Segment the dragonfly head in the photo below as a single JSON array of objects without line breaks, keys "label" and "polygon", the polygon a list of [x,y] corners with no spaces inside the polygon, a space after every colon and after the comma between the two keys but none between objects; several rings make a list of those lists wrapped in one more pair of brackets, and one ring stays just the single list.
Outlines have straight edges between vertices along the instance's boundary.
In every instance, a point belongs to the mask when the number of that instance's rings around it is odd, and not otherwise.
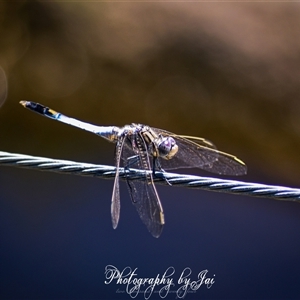
[{"label": "dragonfly head", "polygon": [[170,159],[177,153],[178,149],[175,139],[169,136],[165,136],[167,137],[160,137],[160,140],[157,147],[159,155],[160,156],[165,159],[169,160]]}]

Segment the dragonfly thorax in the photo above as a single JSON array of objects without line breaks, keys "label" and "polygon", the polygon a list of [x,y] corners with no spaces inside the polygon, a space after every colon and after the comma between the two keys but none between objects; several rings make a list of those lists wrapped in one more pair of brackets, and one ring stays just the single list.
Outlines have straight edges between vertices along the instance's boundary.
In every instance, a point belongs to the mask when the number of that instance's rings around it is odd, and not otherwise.
[{"label": "dragonfly thorax", "polygon": [[165,136],[158,134],[148,126],[140,124],[132,124],[131,131],[127,131],[127,134],[131,135],[132,134],[140,134],[145,143],[148,152],[154,157],[158,157],[169,160],[178,152],[178,147],[176,143],[175,139],[170,136]]}]

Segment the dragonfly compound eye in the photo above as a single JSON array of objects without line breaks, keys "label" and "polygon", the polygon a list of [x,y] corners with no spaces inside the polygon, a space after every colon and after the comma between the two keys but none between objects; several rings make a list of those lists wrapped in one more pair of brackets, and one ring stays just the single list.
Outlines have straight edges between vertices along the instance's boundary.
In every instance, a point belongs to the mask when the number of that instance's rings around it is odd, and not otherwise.
[{"label": "dragonfly compound eye", "polygon": [[178,150],[178,146],[176,144],[175,140],[171,137],[164,137],[158,147],[159,152],[160,156],[164,157],[166,159],[170,159],[176,154]]}]

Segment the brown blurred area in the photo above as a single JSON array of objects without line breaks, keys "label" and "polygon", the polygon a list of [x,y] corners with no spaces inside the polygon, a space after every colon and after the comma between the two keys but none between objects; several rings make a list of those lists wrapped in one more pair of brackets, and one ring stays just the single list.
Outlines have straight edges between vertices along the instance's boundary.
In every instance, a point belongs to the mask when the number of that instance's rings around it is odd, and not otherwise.
[{"label": "brown blurred area", "polygon": [[[300,41],[299,37],[300,21],[300,7],[298,3],[250,3],[144,2],[56,2],[22,1],[18,2],[0,2],[0,150],[43,156],[71,159],[88,156],[108,150],[113,156],[113,148],[101,141],[87,137],[89,133],[79,133],[73,128],[42,118],[23,109],[18,103],[22,99],[38,102],[71,116],[99,125],[122,125],[134,122],[143,123],[177,133],[204,137],[214,142],[220,150],[236,155],[247,163],[251,180],[266,176],[272,183],[299,185],[300,165]],[[99,156],[98,163],[103,162]]]}]

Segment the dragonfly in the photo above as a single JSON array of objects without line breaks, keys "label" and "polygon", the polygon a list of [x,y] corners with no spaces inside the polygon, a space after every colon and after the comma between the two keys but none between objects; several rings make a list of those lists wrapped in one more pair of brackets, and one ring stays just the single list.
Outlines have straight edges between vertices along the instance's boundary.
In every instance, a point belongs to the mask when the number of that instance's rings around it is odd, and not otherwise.
[{"label": "dragonfly", "polygon": [[110,126],[99,126],[88,123],[69,117],[41,104],[30,101],[21,100],[20,104],[32,111],[44,116],[93,133],[107,140],[116,144],[115,149],[115,167],[116,167],[111,204],[111,215],[113,228],[116,229],[119,222],[120,214],[120,197],[119,176],[121,165],[126,171],[132,166],[145,172],[141,180],[133,180],[127,179],[127,184],[133,205],[135,206],[140,217],[150,233],[157,238],[161,235],[165,222],[164,213],[162,205],[154,183],[157,169],[163,173],[165,170],[183,168],[199,168],[214,173],[226,175],[243,175],[247,173],[247,168],[244,162],[232,155],[217,150],[214,144],[203,138],[175,134],[162,129],[151,127],[146,125],[133,123],[124,127]]}]

